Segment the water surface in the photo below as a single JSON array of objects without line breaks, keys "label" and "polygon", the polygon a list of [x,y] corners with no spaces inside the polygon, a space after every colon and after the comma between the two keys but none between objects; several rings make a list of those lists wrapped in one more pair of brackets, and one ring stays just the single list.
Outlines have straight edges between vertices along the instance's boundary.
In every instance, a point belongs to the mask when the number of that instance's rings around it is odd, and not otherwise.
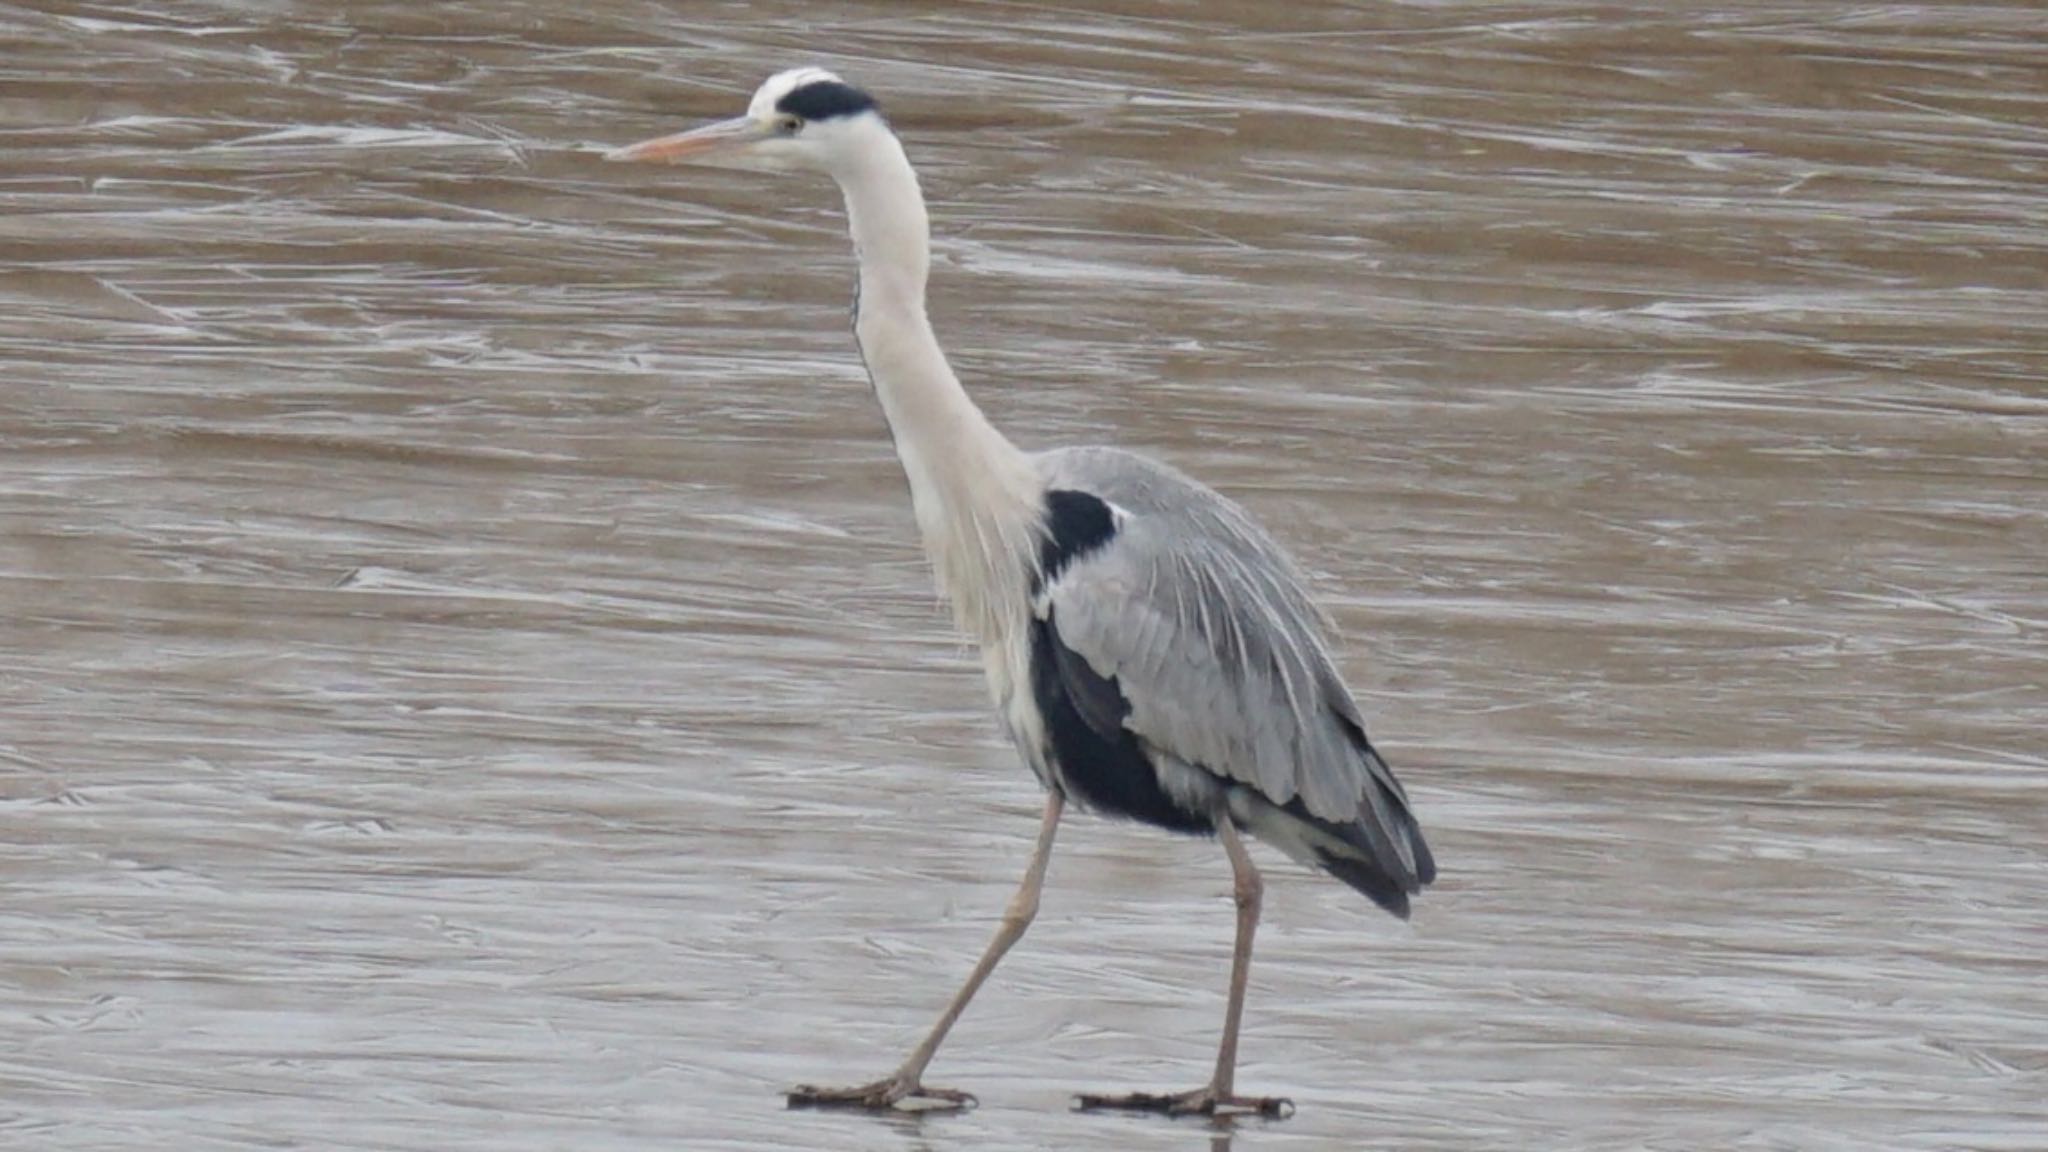
[{"label": "water surface", "polygon": [[974,664],[934,605],[896,465],[845,325],[852,266],[833,190],[811,181],[601,165],[592,150],[736,112],[769,71],[822,60],[878,92],[924,171],[937,225],[934,314],[961,372],[991,415],[1026,446],[1112,440],[1159,454],[1246,502],[1295,549],[1348,634],[1343,664],[1431,832],[1444,872],[1406,927],[1273,855],[1240,1084],[1297,1099],[1294,1121],[1240,1131],[1236,1148],[2038,1148],[2048,1144],[2048,762],[2048,585],[2048,55],[2032,3],[1860,7],[1772,0],[1687,12],[1577,5],[670,5],[595,2],[0,8],[0,884],[0,1133],[33,1148],[1210,1148],[1203,1126],[1066,1113],[1073,1090],[1192,1087],[1211,1061],[1229,946],[1228,868],[1213,845],[1080,818],[1065,830],[1041,919],[961,1024],[931,1079],[980,1093],[978,1112],[914,1124],[782,1111],[783,1086],[878,1076],[912,1043],[990,933],[1035,831],[1036,785],[997,739]]}]

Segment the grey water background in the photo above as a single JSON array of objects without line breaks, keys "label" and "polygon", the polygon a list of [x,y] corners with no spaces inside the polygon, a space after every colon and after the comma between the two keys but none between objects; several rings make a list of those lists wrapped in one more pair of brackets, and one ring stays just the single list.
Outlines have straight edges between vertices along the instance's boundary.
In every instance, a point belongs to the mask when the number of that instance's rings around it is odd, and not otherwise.
[{"label": "grey water background", "polygon": [[901,1057],[981,948],[1029,850],[1036,786],[997,738],[974,663],[934,604],[896,465],[845,325],[852,266],[833,190],[815,181],[602,165],[594,150],[736,112],[771,70],[823,61],[879,93],[925,174],[937,229],[934,316],[963,376],[998,423],[1027,446],[1111,440],[1161,455],[1249,504],[1300,556],[1347,635],[1342,661],[1436,843],[1444,874],[1405,926],[1272,854],[1239,1083],[1298,1101],[1295,1120],[1238,1130],[1234,1148],[2048,1148],[2048,351],[2048,46],[2037,5],[1125,4],[196,3],[0,5],[0,1146],[23,1148],[1211,1149],[1204,1125],[1067,1113],[1073,1090],[1193,1087],[1211,1061],[1228,961],[1228,869],[1214,845],[1081,818],[1065,830],[1040,920],[963,1021],[931,1078],[981,1095],[977,1112],[912,1124],[781,1110],[784,1086],[876,1077]]}]

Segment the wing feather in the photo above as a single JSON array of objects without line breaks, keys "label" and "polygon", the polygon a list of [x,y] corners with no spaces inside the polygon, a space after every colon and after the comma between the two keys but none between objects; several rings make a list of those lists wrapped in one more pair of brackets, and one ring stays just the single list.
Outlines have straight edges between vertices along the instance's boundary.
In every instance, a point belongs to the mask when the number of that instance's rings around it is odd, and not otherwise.
[{"label": "wing feather", "polygon": [[1115,679],[1130,707],[1122,725],[1173,762],[1197,767],[1250,791],[1269,805],[1313,820],[1412,892],[1434,869],[1399,782],[1366,738],[1361,718],[1326,649],[1326,624],[1292,563],[1240,508],[1190,479],[1141,457],[1104,448],[1051,452],[1040,459],[1053,484],[1092,492],[1121,512],[1114,540],[1067,566],[1039,595],[1039,618],[1056,615],[1061,640],[1100,677]]}]

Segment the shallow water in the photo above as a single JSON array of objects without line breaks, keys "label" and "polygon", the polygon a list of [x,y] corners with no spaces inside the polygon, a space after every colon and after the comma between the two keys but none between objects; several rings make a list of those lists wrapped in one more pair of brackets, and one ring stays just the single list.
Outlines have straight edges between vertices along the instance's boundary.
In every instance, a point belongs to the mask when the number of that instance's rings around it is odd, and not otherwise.
[{"label": "shallow water", "polygon": [[1406,927],[1272,855],[1240,1084],[1295,1097],[1295,1120],[1240,1129],[1235,1148],[2036,1148],[2048,1146],[2048,642],[2048,50],[2032,3],[1874,7],[1759,1],[1701,14],[1573,5],[668,5],[588,3],[0,7],[0,905],[0,1143],[27,1148],[1211,1148],[1204,1126],[1066,1113],[1074,1089],[1192,1087],[1211,1060],[1229,947],[1228,869],[1213,845],[1080,818],[1065,829],[1041,919],[960,1025],[931,1079],[980,1093],[979,1111],[917,1123],[782,1111],[781,1087],[880,1075],[917,1036],[991,931],[1035,831],[1036,786],[995,735],[974,664],[934,606],[893,457],[845,327],[851,264],[833,192],[812,181],[601,165],[591,150],[735,112],[768,71],[821,59],[880,92],[925,174],[938,230],[935,317],[963,375],[998,422],[1028,446],[1111,439],[1160,454],[1250,504],[1296,550],[1349,635],[1343,663],[1432,834],[1444,872]]}]

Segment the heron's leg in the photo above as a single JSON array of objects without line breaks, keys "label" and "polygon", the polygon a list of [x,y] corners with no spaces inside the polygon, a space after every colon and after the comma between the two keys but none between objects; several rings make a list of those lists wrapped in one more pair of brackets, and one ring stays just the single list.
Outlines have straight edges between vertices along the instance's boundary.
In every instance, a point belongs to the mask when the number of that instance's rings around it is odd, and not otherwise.
[{"label": "heron's leg", "polygon": [[1263,881],[1237,831],[1227,819],[1219,823],[1219,835],[1233,868],[1234,878],[1233,894],[1237,911],[1235,938],[1225,1021],[1215,1067],[1209,1087],[1221,1098],[1232,1095],[1239,1036],[1255,932],[1262,909]]},{"label": "heron's leg", "polygon": [[847,1089],[831,1089],[800,1085],[787,1095],[791,1107],[809,1106],[912,1110],[929,1110],[965,1107],[975,1101],[968,1093],[922,1086],[921,1077],[950,1030],[984,982],[1010,948],[1022,937],[1037,913],[1042,886],[1064,803],[1063,795],[1052,791],[1048,796],[1034,851],[1018,888],[1003,913],[999,927],[982,956],[922,1042],[892,1075],[874,1083]]},{"label": "heron's leg", "polygon": [[1262,906],[1263,881],[1239,834],[1226,815],[1217,820],[1218,836],[1231,862],[1234,875],[1233,893],[1237,911],[1231,974],[1224,1027],[1211,1080],[1206,1086],[1187,1093],[1132,1093],[1117,1095],[1083,1094],[1076,1099],[1083,1110],[1104,1108],[1204,1114],[1254,1113],[1275,1117],[1292,1115],[1293,1103],[1283,1098],[1241,1097],[1234,1094],[1235,1064],[1254,937]]},{"label": "heron's leg", "polygon": [[1009,949],[1023,936],[1038,911],[1041,890],[1064,801],[1060,793],[1049,792],[1036,845],[1024,876],[1004,912],[997,931],[982,956],[929,1033],[898,1070],[898,1077],[916,1083],[966,1006]]}]

